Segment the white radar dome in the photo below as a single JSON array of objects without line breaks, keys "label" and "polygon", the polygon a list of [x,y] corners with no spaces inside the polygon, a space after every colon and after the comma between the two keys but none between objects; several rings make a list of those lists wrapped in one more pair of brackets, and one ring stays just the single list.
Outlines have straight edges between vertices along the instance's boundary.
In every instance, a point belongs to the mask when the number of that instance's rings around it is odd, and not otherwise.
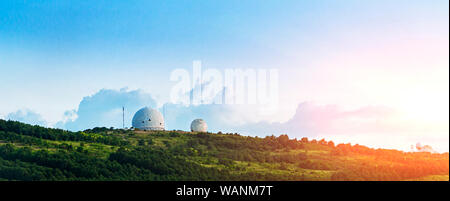
[{"label": "white radar dome", "polygon": [[207,126],[206,122],[202,119],[196,119],[192,121],[191,126],[191,131],[194,132],[207,132]]},{"label": "white radar dome", "polygon": [[164,119],[162,114],[158,111],[154,109],[148,108],[150,107],[145,107],[136,112],[133,118],[132,122],[132,126],[135,128],[142,130],[163,130],[165,129],[164,124]]}]

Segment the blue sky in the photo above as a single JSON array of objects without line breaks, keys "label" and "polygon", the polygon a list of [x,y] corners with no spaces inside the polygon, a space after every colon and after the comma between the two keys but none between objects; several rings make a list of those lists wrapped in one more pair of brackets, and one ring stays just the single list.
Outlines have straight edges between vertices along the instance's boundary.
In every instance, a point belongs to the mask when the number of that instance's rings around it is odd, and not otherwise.
[{"label": "blue sky", "polygon": [[[84,104],[87,97],[99,95],[102,89],[112,90],[127,97],[134,97],[132,93],[139,91],[151,105],[150,97],[160,106],[168,101],[170,88],[175,84],[169,80],[170,72],[177,68],[191,69],[192,60],[202,60],[204,68],[277,68],[280,72],[280,112],[275,115],[266,117],[246,117],[247,110],[234,109],[231,114],[252,124],[264,121],[279,123],[289,122],[297,113],[299,104],[312,101],[320,105],[337,105],[348,112],[369,106],[379,106],[393,108],[404,113],[402,119],[391,123],[399,127],[403,119],[425,122],[422,130],[436,124],[442,129],[423,139],[448,139],[448,74],[449,2],[444,0],[425,1],[413,0],[334,1],[330,0],[306,1],[274,1],[117,1],[12,1],[0,1],[0,89],[3,93],[0,100],[0,117],[17,117],[28,113],[42,116],[31,115],[32,119],[44,120],[51,126],[59,125],[66,120],[68,114],[76,113]],[[104,126],[117,125],[108,121],[111,117],[105,117]],[[133,108],[147,101],[135,101]],[[218,127],[226,125],[217,122],[210,122]],[[372,139],[373,134],[367,134],[366,139]],[[241,131],[245,131],[245,125],[240,125]],[[80,124],[79,128],[92,125]],[[431,97],[425,101],[419,97]],[[116,114],[109,110],[104,114]],[[448,151],[448,143],[443,145]],[[209,127],[215,130],[224,129]]]}]

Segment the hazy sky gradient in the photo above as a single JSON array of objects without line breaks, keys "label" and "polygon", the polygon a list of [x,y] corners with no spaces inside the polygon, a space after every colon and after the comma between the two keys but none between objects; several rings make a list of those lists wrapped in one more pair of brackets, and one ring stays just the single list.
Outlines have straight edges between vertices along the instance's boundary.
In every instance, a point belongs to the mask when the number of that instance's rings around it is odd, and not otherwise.
[{"label": "hazy sky gradient", "polygon": [[[318,105],[337,105],[345,111],[351,111],[370,106],[391,108],[396,111],[395,117],[388,117],[395,128],[410,125],[421,125],[413,133],[426,139],[447,139],[447,143],[438,145],[443,150],[448,150],[449,84],[449,2],[445,0],[421,1],[410,0],[334,1],[330,0],[306,1],[256,1],[125,1],[6,1],[0,1],[0,89],[2,93],[0,100],[0,118],[28,113],[19,111],[32,111],[41,115],[52,127],[67,117],[67,111],[77,111],[84,97],[96,94],[102,89],[120,89],[127,87],[131,90],[140,90],[151,95],[159,105],[168,101],[170,90],[174,83],[169,81],[170,72],[178,67],[191,70],[192,60],[202,60],[204,68],[278,68],[280,73],[280,111],[275,115],[262,119],[269,122],[287,122],[293,118],[300,103],[313,102]],[[376,134],[370,133],[353,138],[369,143]],[[254,123],[261,121],[259,117],[249,122]],[[404,147],[402,143],[400,138],[396,145]]]}]

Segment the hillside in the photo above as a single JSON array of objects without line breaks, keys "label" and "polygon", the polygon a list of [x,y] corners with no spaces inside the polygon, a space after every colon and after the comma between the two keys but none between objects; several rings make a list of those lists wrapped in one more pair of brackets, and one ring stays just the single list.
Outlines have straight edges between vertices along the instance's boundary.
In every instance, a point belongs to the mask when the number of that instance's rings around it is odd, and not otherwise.
[{"label": "hillside", "polygon": [[179,131],[127,131],[119,129],[97,128],[86,130],[82,132],[72,132],[29,125],[18,122],[0,120],[0,180],[156,180],[299,180],[441,180],[449,180],[449,154],[413,153],[382,149],[373,149],[358,145],[342,144],[336,145],[332,142],[323,140],[291,139],[285,135],[278,137],[270,136],[263,138],[248,137],[235,134],[209,133],[195,133]]}]

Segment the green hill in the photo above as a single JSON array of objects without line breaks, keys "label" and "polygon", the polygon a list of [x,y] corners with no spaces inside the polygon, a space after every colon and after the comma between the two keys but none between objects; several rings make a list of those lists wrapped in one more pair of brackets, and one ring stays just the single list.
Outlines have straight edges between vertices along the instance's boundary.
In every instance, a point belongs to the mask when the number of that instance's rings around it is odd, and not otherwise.
[{"label": "green hill", "polygon": [[0,180],[148,180],[184,180],[329,180],[449,180],[449,154],[412,153],[383,149],[373,149],[360,145],[340,144],[336,146],[333,142],[324,140],[290,139],[286,134],[278,137],[270,136],[263,138],[241,136],[237,134],[207,133],[195,133],[179,131],[128,131],[119,129],[97,128],[86,130],[82,132],[72,132],[29,125],[18,122],[0,120]]}]

